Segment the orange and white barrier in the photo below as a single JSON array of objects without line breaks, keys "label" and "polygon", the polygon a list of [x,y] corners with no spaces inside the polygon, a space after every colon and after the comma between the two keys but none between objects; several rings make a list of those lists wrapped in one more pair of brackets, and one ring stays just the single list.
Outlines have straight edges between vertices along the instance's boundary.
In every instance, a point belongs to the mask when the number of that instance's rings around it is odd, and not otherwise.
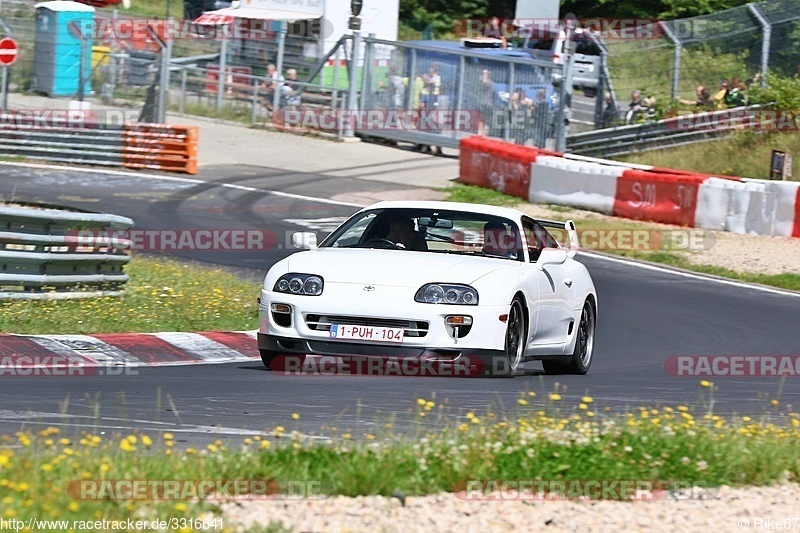
[{"label": "orange and white barrier", "polygon": [[714,176],[686,171],[631,164],[541,150],[481,137],[472,137],[461,140],[461,181],[497,190],[538,203],[566,205],[631,219],[747,234],[800,237],[800,183]]},{"label": "orange and white barrier", "polygon": [[162,124],[127,124],[125,128],[125,132],[123,152],[123,166],[130,168],[171,171],[192,174],[197,174],[198,126],[174,126]]}]

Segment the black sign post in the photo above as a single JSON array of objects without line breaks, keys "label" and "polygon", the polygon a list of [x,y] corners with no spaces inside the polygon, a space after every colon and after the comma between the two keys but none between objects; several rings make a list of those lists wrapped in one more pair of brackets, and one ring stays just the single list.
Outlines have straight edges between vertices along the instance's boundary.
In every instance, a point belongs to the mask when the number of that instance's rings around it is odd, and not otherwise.
[{"label": "black sign post", "polygon": [[791,155],[784,151],[774,150],[772,152],[770,176],[770,179],[779,179],[784,181],[792,176],[792,159]]}]

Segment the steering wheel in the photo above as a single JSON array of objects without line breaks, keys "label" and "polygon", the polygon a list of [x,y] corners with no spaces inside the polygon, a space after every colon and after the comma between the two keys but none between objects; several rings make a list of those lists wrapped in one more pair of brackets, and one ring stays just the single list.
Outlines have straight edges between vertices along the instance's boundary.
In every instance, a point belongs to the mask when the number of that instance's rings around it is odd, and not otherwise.
[{"label": "steering wheel", "polygon": [[399,248],[399,246],[395,243],[388,239],[384,238],[372,238],[364,242],[365,245],[368,244],[372,243],[377,244],[386,244],[391,246],[395,248]]}]

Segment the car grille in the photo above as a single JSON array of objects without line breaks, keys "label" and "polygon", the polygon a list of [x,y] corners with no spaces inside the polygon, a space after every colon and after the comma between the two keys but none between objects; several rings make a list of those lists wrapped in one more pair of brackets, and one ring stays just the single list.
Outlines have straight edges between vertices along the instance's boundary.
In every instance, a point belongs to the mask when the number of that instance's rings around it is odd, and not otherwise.
[{"label": "car grille", "polygon": [[424,321],[418,321],[398,319],[387,319],[366,317],[325,315],[308,314],[305,319],[306,324],[311,330],[320,331],[330,331],[330,324],[341,324],[363,326],[395,328],[403,328],[405,337],[424,337],[428,334],[429,323]]}]

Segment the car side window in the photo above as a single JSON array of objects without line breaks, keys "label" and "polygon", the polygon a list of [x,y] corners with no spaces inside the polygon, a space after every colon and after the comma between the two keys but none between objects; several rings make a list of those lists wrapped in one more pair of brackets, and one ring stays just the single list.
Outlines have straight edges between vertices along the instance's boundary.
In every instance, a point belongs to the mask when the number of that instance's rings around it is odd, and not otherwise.
[{"label": "car side window", "polygon": [[374,220],[377,215],[374,213],[370,213],[354,224],[333,244],[333,247],[345,247],[350,246],[359,242],[367,228]]},{"label": "car side window", "polygon": [[558,248],[559,245],[557,241],[542,225],[532,220],[524,219],[522,223],[524,233],[528,248],[530,258],[530,262],[536,262],[544,248]]}]

